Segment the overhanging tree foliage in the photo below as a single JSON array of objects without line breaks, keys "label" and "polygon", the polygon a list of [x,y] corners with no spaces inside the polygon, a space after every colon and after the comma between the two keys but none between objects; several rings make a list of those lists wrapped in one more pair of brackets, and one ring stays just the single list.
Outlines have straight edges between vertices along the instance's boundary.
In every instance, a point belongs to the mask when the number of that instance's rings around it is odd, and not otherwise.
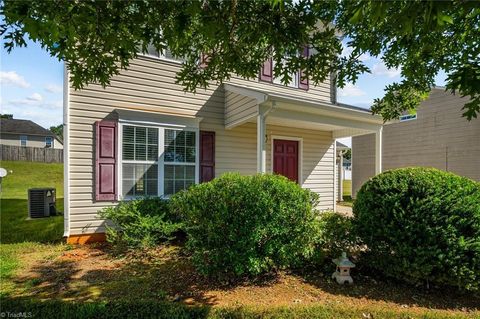
[{"label": "overhanging tree foliage", "polygon": [[[274,74],[285,83],[290,82],[290,74],[303,68],[312,83],[319,84],[335,73],[338,86],[343,87],[346,82],[355,82],[359,74],[370,71],[358,58],[364,53],[381,58],[388,67],[402,68],[403,81],[386,86],[384,98],[375,100],[372,110],[388,120],[398,117],[402,112],[413,110],[428,94],[437,73],[442,70],[448,74],[447,89],[472,99],[465,105],[463,115],[470,119],[480,114],[480,3],[475,1],[370,1],[362,0],[336,1],[281,0],[259,1],[223,1],[201,0],[155,1],[17,1],[6,0],[0,5],[0,9],[5,18],[1,28],[5,48],[10,52],[16,46],[25,46],[27,37],[38,42],[54,56],[68,63],[73,86],[78,89],[91,82],[107,85],[112,76],[129,66],[129,61],[141,52],[146,52],[148,44],[154,45],[161,52],[168,47],[174,55],[186,58],[177,80],[186,90],[194,91],[198,88],[226,81],[234,74],[247,78],[256,78],[263,62],[271,55],[276,63]],[[342,46],[339,31],[348,41],[353,50],[349,56],[341,57]],[[308,43],[312,49],[310,57],[306,58],[297,53]],[[202,68],[202,54],[209,63]]]}]

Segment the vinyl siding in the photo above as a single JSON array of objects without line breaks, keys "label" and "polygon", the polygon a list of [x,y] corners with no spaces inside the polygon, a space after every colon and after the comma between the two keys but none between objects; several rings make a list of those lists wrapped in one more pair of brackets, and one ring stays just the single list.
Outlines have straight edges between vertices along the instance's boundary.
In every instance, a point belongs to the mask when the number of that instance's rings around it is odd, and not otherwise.
[{"label": "vinyl siding", "polygon": [[255,116],[258,112],[257,102],[255,99],[243,96],[239,94],[231,92],[225,92],[225,126],[233,125],[242,122],[246,121],[251,118]]},{"label": "vinyl siding", "polygon": [[[141,57],[131,62],[129,69],[114,77],[107,89],[93,83],[81,91],[70,88],[68,96],[68,123],[67,127],[69,140],[68,162],[69,184],[69,229],[71,235],[105,231],[105,222],[97,217],[98,210],[117,203],[94,202],[94,122],[105,119],[117,119],[115,109],[125,109],[204,118],[200,124],[200,130],[216,131],[216,176],[229,171],[237,171],[243,174],[252,174],[256,172],[256,124],[247,123],[230,130],[225,129],[226,112],[234,118],[241,118],[245,114],[237,107],[226,110],[225,103],[226,97],[222,86],[213,85],[206,89],[199,89],[195,94],[183,91],[183,87],[175,83],[175,74],[181,68],[178,64],[145,57]],[[295,134],[304,136],[304,150],[307,163],[303,166],[304,186],[319,192],[322,197],[321,207],[330,209],[333,205],[333,141],[330,133],[272,127],[272,131],[279,135]],[[312,87],[308,92],[265,83],[234,78],[231,82],[269,91],[329,101],[330,87],[328,83],[318,87]],[[248,106],[252,106],[251,101],[245,101]],[[240,103],[234,105],[244,105]]]},{"label": "vinyl siding", "polygon": [[[408,121],[386,125],[383,131],[383,169],[386,170],[403,167],[416,166],[433,167],[448,171],[480,181],[480,144],[478,140],[480,133],[480,119],[474,119],[470,122],[461,116],[463,105],[467,100],[436,89],[431,92],[429,99],[422,103],[417,112],[417,120]],[[357,136],[352,139],[352,190],[354,195],[366,180],[374,175],[374,135]]]},{"label": "vinyl siding", "polygon": [[[35,135],[19,134],[1,133],[0,138],[0,144],[4,145],[21,146],[20,140],[20,136],[27,135],[27,147],[45,148],[46,144],[45,145],[45,140],[46,136]],[[58,149],[63,149],[63,146],[57,139],[53,138],[53,148]]]}]

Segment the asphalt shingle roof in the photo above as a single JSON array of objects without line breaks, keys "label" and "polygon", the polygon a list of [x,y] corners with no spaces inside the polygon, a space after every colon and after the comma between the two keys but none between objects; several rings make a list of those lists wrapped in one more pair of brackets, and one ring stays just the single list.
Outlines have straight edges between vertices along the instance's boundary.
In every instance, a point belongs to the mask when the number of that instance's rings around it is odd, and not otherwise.
[{"label": "asphalt shingle roof", "polygon": [[12,119],[8,119],[0,118],[0,133],[10,133],[30,135],[54,136],[55,136],[50,130],[46,129],[39,125],[29,120]]}]

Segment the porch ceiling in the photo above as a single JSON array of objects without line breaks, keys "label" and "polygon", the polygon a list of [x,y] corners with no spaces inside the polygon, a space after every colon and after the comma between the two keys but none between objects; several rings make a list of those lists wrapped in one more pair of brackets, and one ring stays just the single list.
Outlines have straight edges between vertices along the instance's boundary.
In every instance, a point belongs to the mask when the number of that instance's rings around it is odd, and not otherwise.
[{"label": "porch ceiling", "polygon": [[279,125],[331,131],[335,138],[366,134],[377,131],[383,126],[383,119],[379,116],[373,115],[367,110],[345,105],[340,105],[292,96],[275,93],[270,93],[249,87],[225,84],[225,88],[227,92],[231,92],[257,100],[256,111],[249,113],[249,117],[239,121],[229,128],[239,125],[243,122],[256,122],[259,115],[265,117],[267,124]]}]

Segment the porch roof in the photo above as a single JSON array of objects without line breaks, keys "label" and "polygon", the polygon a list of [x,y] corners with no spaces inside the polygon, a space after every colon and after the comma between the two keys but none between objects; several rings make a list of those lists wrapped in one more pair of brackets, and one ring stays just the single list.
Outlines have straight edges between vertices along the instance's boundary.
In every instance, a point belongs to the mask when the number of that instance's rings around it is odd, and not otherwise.
[{"label": "porch roof", "polygon": [[266,116],[266,124],[301,127],[305,128],[331,131],[334,138],[366,134],[378,131],[384,123],[383,118],[377,115],[372,115],[369,110],[364,109],[344,104],[336,104],[295,96],[263,91],[252,87],[229,84],[224,84],[226,92],[231,92],[257,101],[249,106],[250,108],[257,107],[249,112],[243,112],[247,115],[232,122],[226,123],[226,128],[233,128],[246,122],[255,122],[258,115]]}]

